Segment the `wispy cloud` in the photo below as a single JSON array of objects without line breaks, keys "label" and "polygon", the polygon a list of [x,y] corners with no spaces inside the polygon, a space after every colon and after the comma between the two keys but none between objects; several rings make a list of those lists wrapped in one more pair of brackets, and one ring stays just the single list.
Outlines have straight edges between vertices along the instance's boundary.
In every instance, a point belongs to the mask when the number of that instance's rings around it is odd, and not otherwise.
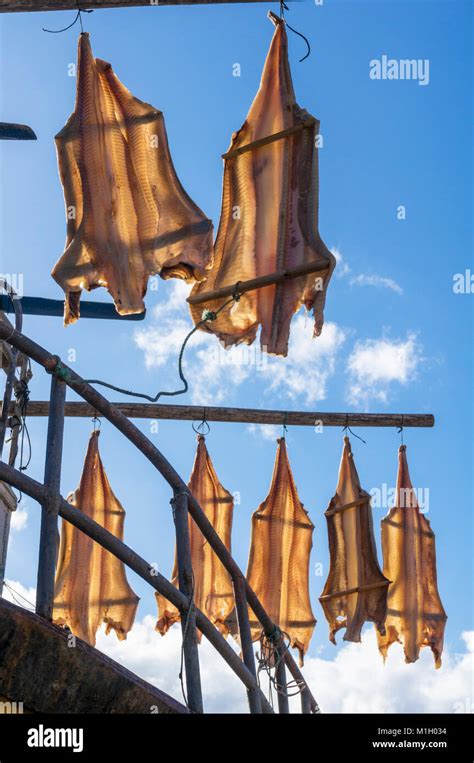
[{"label": "wispy cloud", "polygon": [[353,404],[364,404],[367,409],[371,401],[376,401],[387,404],[391,394],[396,385],[406,385],[417,377],[418,370],[423,360],[422,349],[418,342],[416,334],[410,333],[405,340],[392,340],[388,338],[372,339],[357,342],[347,361],[347,369],[349,374],[348,395],[349,402]]},{"label": "wispy cloud", "polygon": [[338,248],[332,248],[332,252],[336,258],[337,266],[334,273],[340,278],[349,278],[349,284],[352,286],[371,286],[377,288],[385,288],[391,290],[400,295],[403,294],[403,289],[394,279],[387,277],[374,274],[359,273],[354,275],[353,269],[348,263]]},{"label": "wispy cloud", "polygon": [[378,288],[387,288],[398,294],[403,294],[403,290],[397,282],[390,278],[374,275],[364,274],[360,274],[350,279],[350,285],[367,286],[372,286]]},{"label": "wispy cloud", "polygon": [[268,441],[275,441],[281,435],[282,427],[280,426],[269,424],[249,424],[247,427],[247,431],[256,436]]},{"label": "wispy cloud", "polygon": [[[288,355],[286,359],[269,356],[261,352],[258,340],[251,346],[239,345],[225,350],[214,335],[199,331],[194,334],[186,349],[184,364],[185,375],[190,380],[190,393],[193,404],[207,405],[218,404],[231,399],[233,394],[246,383],[254,385],[262,381],[266,384],[266,396],[285,397],[307,404],[312,404],[326,397],[328,381],[334,373],[338,354],[346,338],[346,332],[335,323],[326,323],[321,336],[316,340],[312,338],[312,320],[300,314],[292,320]],[[147,368],[163,368],[175,376],[179,350],[186,335],[193,326],[188,316],[186,300],[189,288],[181,282],[171,284],[169,298],[153,310],[153,322],[149,327],[135,331],[135,343],[143,352]]]}]

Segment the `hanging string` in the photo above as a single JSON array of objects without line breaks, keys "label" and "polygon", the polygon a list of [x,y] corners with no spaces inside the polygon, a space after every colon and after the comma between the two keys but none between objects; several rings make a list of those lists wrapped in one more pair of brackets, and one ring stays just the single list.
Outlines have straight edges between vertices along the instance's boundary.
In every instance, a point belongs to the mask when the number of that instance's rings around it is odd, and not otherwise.
[{"label": "hanging string", "polygon": [[348,413],[346,413],[346,421],[345,425],[342,430],[343,433],[347,431],[350,432],[353,437],[355,437],[361,441],[365,444],[367,444],[365,440],[354,432],[353,431],[349,426],[348,423]]},{"label": "hanging string", "polygon": [[256,657],[258,662],[257,681],[260,689],[260,673],[264,672],[268,676],[269,690],[268,699],[273,708],[273,703],[272,688],[279,694],[290,697],[300,694],[304,689],[306,685],[303,681],[292,679],[283,684],[278,681],[277,676],[279,666],[285,659],[286,654],[289,650],[291,640],[288,634],[275,626],[274,630],[269,636],[262,631],[260,637],[261,651],[256,653]]},{"label": "hanging string", "polygon": [[82,9],[78,7],[78,10],[75,18],[73,22],[64,28],[57,30],[53,30],[45,28],[42,28],[42,31],[49,33],[53,33],[55,34],[65,32],[71,28],[79,21],[80,26],[82,35],[84,32],[82,20],[82,13],[92,13],[94,9]]},{"label": "hanging string", "polygon": [[401,444],[403,447],[404,443],[403,435],[404,425],[403,427],[404,420],[404,416],[402,413],[401,418],[401,425],[397,428],[397,432],[401,435]]},{"label": "hanging string", "polygon": [[225,309],[228,305],[240,298],[240,294],[235,294],[227,301],[215,312],[207,309],[203,311],[202,318],[186,336],[181,347],[178,358],[178,374],[183,384],[183,388],[173,391],[160,391],[154,396],[129,390],[98,379],[86,379],[78,382],[71,378],[69,369],[62,365],[59,357],[55,356],[56,363],[55,367],[47,372],[54,375],[70,384],[71,387],[81,383],[100,385],[123,395],[135,397],[147,400],[155,404],[162,396],[174,396],[184,394],[188,391],[189,385],[182,368],[184,352],[189,340],[199,328],[207,323],[215,320],[221,311]]},{"label": "hanging string", "polygon": [[283,416],[282,433],[281,437],[284,439],[286,438],[287,428],[287,423],[286,425],[287,419],[287,412],[285,411]]},{"label": "hanging string", "polygon": [[286,26],[289,29],[295,34],[302,38],[305,42],[307,47],[307,51],[303,58],[299,59],[299,62],[301,62],[308,58],[311,52],[311,47],[309,42],[307,38],[302,33],[298,31],[288,24],[285,18],[285,10],[289,11],[290,9],[283,0],[280,0],[280,15]]},{"label": "hanging string", "polygon": [[17,596],[25,602],[31,607],[30,611],[35,612],[36,608],[34,604],[31,602],[18,591],[17,591],[4,580],[3,584],[10,592],[14,601],[21,607],[27,609],[23,603],[16,598]]}]

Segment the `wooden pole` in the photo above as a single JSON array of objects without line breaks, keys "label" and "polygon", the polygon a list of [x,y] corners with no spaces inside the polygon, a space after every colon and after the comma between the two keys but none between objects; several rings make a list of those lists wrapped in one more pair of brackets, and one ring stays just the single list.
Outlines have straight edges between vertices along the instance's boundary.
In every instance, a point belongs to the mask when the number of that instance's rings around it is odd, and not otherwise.
[{"label": "wooden pole", "polygon": [[313,273],[327,270],[329,266],[329,262],[327,258],[321,258],[281,272],[276,272],[245,281],[237,282],[237,284],[232,284],[213,290],[188,297],[187,302],[192,305],[196,305],[231,296],[235,293],[241,294],[271,285],[281,283],[285,281]]},{"label": "wooden pole", "polygon": [[[61,497],[59,501],[59,515],[69,522],[113,554],[181,611],[187,607],[187,599],[175,586],[157,571],[155,566],[147,562],[122,541]],[[196,608],[196,622],[198,627],[246,687],[250,689],[257,687],[255,679],[242,661],[218,630],[200,610]],[[46,501],[48,494],[47,488],[27,475],[0,461],[0,479],[15,487],[41,504]],[[264,713],[274,713],[263,693],[260,694]]]},{"label": "wooden pole", "polygon": [[[19,306],[24,314],[54,317],[63,317],[64,311],[64,300],[35,297],[30,297],[26,296],[12,300],[6,295],[0,295],[0,310],[7,313],[12,313],[15,306]],[[114,304],[84,300],[80,304],[80,318],[107,320],[130,321],[143,321],[146,315],[146,309],[141,313],[121,316],[116,310]]]},{"label": "wooden pole", "polygon": [[44,479],[44,484],[47,490],[45,499],[42,503],[42,511],[39,554],[37,584],[36,613],[48,620],[52,620],[54,593],[54,584],[58,542],[58,519],[62,454],[64,422],[64,407],[66,392],[66,384],[54,376],[51,381],[50,413],[48,425]]},{"label": "wooden pole", "polygon": [[312,710],[311,709],[311,705],[310,698],[306,689],[307,688],[303,688],[301,692],[301,710],[302,714],[311,714]]},{"label": "wooden pole", "polygon": [[184,491],[176,492],[171,502],[173,508],[176,536],[176,546],[178,570],[179,589],[187,600],[186,610],[181,610],[181,622],[187,693],[187,706],[193,713],[203,713],[203,708],[199,661],[195,609],[194,611],[193,575],[188,518],[188,500],[187,495]]},{"label": "wooden pole", "polygon": [[[205,419],[212,422],[272,424],[276,425],[299,426],[362,427],[413,427],[426,428],[433,427],[435,422],[433,414],[371,413],[356,413],[309,411],[290,411],[221,407],[116,402],[109,404],[129,419],[187,420],[194,421]],[[100,417],[102,413],[86,402],[67,402],[65,406],[65,417],[91,418],[96,414]],[[49,401],[29,401],[28,406],[28,417],[44,417],[49,415]]]},{"label": "wooden pole", "polygon": [[278,690],[277,695],[278,699],[279,714],[289,714],[289,702],[287,690],[287,684],[285,664],[284,659],[281,659],[277,664],[275,676],[277,682]]},{"label": "wooden pole", "polygon": [[[150,7],[154,8],[165,5],[190,5],[213,4],[245,2],[263,2],[263,0],[86,0],[80,1],[80,6],[85,9],[121,8],[138,7]],[[23,12],[46,11],[69,10],[77,12],[78,6],[78,0],[0,0],[0,12]]]},{"label": "wooden pole", "polygon": [[[247,599],[245,588],[245,579],[241,576],[236,576],[233,580],[234,596],[240,640],[243,661],[251,673],[256,677],[255,660],[249,620]],[[256,689],[248,689],[248,695],[249,709],[252,714],[258,714],[262,712],[262,708],[260,694]]]}]

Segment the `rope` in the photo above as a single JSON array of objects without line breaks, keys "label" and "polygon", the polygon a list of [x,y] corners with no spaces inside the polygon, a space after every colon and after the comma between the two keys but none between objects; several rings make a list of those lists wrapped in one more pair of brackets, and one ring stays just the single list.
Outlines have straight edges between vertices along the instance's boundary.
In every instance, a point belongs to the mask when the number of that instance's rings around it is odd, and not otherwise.
[{"label": "rope", "polygon": [[57,30],[53,30],[45,28],[42,28],[43,33],[44,32],[56,34],[64,32],[71,28],[79,21],[82,35],[84,32],[82,21],[82,13],[92,13],[94,9],[82,9],[79,7],[79,3],[77,3],[78,7],[77,13],[72,23],[65,27],[61,29]]},{"label": "rope", "polygon": [[353,431],[349,426],[348,423],[348,413],[346,413],[346,423],[342,430],[343,434],[346,431],[350,432],[352,436],[357,438],[358,439],[364,443],[362,444],[367,444],[365,440],[354,432]]},{"label": "rope", "polygon": [[257,673],[257,681],[260,689],[260,673],[265,672],[268,678],[269,684],[269,701],[273,708],[273,703],[272,688],[279,694],[289,697],[295,696],[301,693],[307,685],[304,682],[293,679],[284,683],[280,683],[277,678],[278,669],[280,665],[285,659],[286,654],[289,650],[291,640],[288,634],[276,626],[270,635],[262,631],[260,636],[261,652],[257,652],[256,656],[259,665]]},{"label": "rope", "polygon": [[23,604],[16,599],[16,595],[17,596],[28,604],[32,607],[31,611],[35,612],[36,608],[34,604],[21,594],[10,586],[5,580],[3,584],[10,592],[15,602],[21,607],[25,608]]},{"label": "rope", "polygon": [[216,311],[205,309],[202,314],[202,318],[187,335],[184,340],[181,347],[178,358],[178,374],[183,384],[183,388],[175,391],[160,391],[154,396],[126,389],[104,381],[96,379],[82,379],[78,381],[73,379],[68,368],[63,366],[59,357],[55,355],[56,365],[52,370],[47,370],[47,372],[66,382],[73,387],[79,384],[93,384],[102,386],[124,395],[144,399],[152,403],[156,403],[162,396],[174,396],[184,394],[188,391],[189,387],[187,379],[184,375],[182,367],[184,352],[189,340],[197,330],[208,322],[214,321],[222,310],[232,303],[240,298],[236,291],[237,283],[232,298],[227,301]]}]

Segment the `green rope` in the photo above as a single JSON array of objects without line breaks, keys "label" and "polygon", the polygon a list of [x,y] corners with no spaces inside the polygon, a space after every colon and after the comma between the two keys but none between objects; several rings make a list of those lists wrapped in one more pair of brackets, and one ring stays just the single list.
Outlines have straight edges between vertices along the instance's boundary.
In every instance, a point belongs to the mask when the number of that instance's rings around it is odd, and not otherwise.
[{"label": "green rope", "polygon": [[178,373],[180,378],[183,383],[183,388],[175,391],[160,391],[154,396],[149,395],[122,388],[102,380],[94,379],[86,379],[76,380],[72,378],[70,369],[64,366],[58,356],[54,356],[56,363],[53,369],[47,372],[66,382],[73,387],[83,383],[90,384],[100,385],[121,394],[145,399],[153,403],[157,402],[160,397],[165,396],[174,396],[184,394],[188,391],[189,386],[182,367],[184,352],[189,340],[197,330],[208,322],[214,321],[222,310],[234,301],[238,301],[240,295],[234,290],[232,298],[226,302],[216,311],[205,309],[202,314],[202,318],[186,336],[181,347],[178,358]]}]

